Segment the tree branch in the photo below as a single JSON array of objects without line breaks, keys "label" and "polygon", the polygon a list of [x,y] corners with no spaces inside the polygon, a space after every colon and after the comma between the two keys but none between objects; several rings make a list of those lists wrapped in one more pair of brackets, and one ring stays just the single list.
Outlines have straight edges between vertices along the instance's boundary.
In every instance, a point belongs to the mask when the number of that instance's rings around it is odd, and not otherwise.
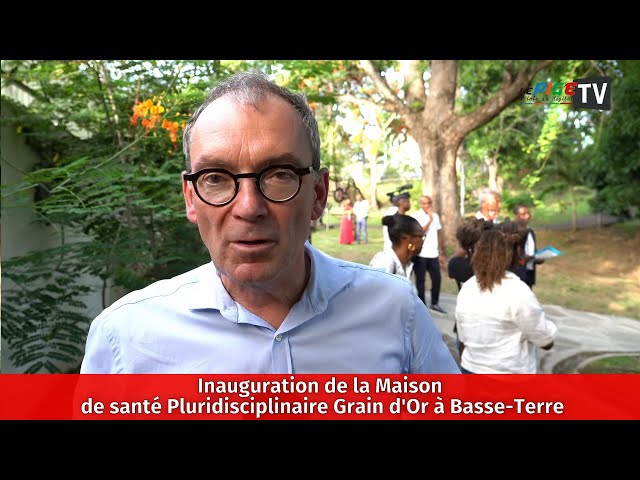
[{"label": "tree branch", "polygon": [[409,109],[397,96],[390,88],[384,78],[383,78],[370,60],[363,60],[358,63],[359,67],[365,71],[365,72],[373,81],[377,91],[383,98],[385,108],[396,113],[405,114],[409,113]]},{"label": "tree branch", "polygon": [[426,96],[424,81],[422,77],[424,72],[420,69],[420,61],[416,60],[402,60],[400,63],[400,71],[404,77],[406,88],[405,103],[410,106],[419,103],[426,106],[427,94]]},{"label": "tree branch", "polygon": [[110,75],[103,63],[103,61],[97,61],[97,68],[103,81],[109,104],[114,121],[114,129],[118,146],[123,147],[123,140],[119,128],[119,119],[118,110],[115,101],[115,97],[112,85],[110,79]]},{"label": "tree branch", "polygon": [[389,110],[388,106],[384,103],[377,103],[369,98],[361,98],[351,94],[344,94],[346,95],[341,95],[337,97],[338,102],[353,103],[360,105],[368,106],[379,110],[383,108]]},{"label": "tree branch", "polygon": [[89,63],[90,67],[95,73],[96,79],[100,93],[100,97],[101,103],[105,113],[105,119],[106,117],[108,127],[111,132],[114,139],[118,139],[116,133],[106,101],[105,96],[103,92],[103,87],[102,82],[100,77],[100,73],[96,67],[93,64]]},{"label": "tree branch", "polygon": [[507,69],[504,73],[502,83],[500,89],[490,98],[483,104],[471,113],[458,117],[455,122],[456,134],[462,138],[468,133],[482,126],[494,118],[507,106],[522,94],[529,85],[534,76],[540,71],[549,67],[554,62],[551,60],[543,60],[529,67],[521,69],[514,74]]},{"label": "tree branch", "polygon": [[30,95],[41,101],[49,102],[49,99],[44,96],[39,92],[20,81],[13,78],[9,80],[8,85],[12,85]]}]

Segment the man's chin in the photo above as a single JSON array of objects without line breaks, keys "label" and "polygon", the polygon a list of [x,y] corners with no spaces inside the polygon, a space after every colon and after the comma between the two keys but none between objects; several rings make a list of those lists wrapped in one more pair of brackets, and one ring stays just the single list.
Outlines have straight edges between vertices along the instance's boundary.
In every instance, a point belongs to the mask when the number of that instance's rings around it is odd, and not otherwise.
[{"label": "man's chin", "polygon": [[235,265],[230,269],[226,270],[224,273],[234,284],[258,285],[273,281],[276,275],[272,265],[264,263],[245,263],[243,264]]}]

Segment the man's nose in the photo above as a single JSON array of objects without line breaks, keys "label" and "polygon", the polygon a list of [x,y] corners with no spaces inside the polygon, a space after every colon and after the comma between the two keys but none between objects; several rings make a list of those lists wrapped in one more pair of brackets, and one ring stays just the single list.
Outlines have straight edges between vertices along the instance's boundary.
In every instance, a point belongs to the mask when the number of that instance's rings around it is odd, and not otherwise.
[{"label": "man's nose", "polygon": [[269,201],[260,193],[256,179],[252,178],[242,178],[238,180],[239,184],[239,190],[237,195],[232,203],[234,215],[249,219],[266,215],[267,211],[266,203]]}]

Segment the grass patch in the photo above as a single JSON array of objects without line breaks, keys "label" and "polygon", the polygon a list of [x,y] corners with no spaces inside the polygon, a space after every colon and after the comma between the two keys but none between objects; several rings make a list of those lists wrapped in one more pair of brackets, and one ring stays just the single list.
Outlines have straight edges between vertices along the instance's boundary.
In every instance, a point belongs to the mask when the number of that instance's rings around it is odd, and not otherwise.
[{"label": "grass patch", "polygon": [[626,236],[630,238],[640,235],[640,218],[631,220],[618,224],[613,227],[622,235]]},{"label": "grass patch", "polygon": [[622,355],[618,356],[613,356],[603,357],[590,362],[579,369],[579,373],[586,374],[636,374],[640,373],[640,355],[631,355],[629,356]]},{"label": "grass patch", "polygon": [[374,254],[383,249],[382,228],[369,225],[368,230],[369,240],[367,244],[362,243],[360,244],[354,243],[350,245],[344,245],[339,243],[339,217],[333,219],[329,229],[321,227],[312,233],[311,242],[315,247],[324,252],[335,257],[354,262],[364,264],[368,264]]},{"label": "grass patch", "polygon": [[640,319],[640,226],[635,227],[623,224],[615,226],[571,231],[536,230],[539,248],[551,244],[563,252],[562,256],[548,260],[537,268],[537,283],[534,290],[542,303],[555,304],[573,309]]}]

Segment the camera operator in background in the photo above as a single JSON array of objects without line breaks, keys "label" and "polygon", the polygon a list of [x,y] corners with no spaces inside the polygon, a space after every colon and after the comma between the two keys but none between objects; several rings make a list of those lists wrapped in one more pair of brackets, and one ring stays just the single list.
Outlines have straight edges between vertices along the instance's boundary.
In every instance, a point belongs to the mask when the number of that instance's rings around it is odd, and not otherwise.
[{"label": "camera operator in background", "polygon": [[[384,213],[383,217],[396,214],[405,215],[411,209],[410,200],[410,194],[404,190],[412,189],[412,185],[406,184],[395,191],[387,194],[391,202],[391,207]],[[383,251],[392,248],[392,242],[389,236],[387,225],[383,225]]]}]

